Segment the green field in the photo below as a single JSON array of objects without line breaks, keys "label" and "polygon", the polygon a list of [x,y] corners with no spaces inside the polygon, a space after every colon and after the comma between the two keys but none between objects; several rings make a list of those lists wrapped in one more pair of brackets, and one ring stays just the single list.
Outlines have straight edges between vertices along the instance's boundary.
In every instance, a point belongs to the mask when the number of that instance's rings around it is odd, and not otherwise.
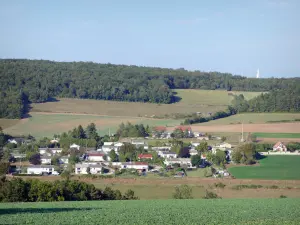
[{"label": "green field", "polygon": [[17,124],[6,129],[4,131],[12,135],[23,135],[30,134],[37,138],[44,137],[51,137],[55,134],[59,134],[65,131],[70,130],[79,125],[85,126],[93,121],[96,125],[98,130],[101,135],[108,134],[110,129],[111,133],[115,132],[119,125],[123,122],[142,123],[146,125],[152,126],[179,125],[181,121],[172,119],[160,119],[124,117],[101,116],[91,115],[83,115],[61,114],[49,114],[30,113],[31,117],[23,120]]},{"label": "green field", "polygon": [[260,165],[258,166],[249,166],[235,167],[229,168],[229,172],[235,177],[241,179],[258,179],[281,180],[300,180],[300,174],[299,172],[300,168],[300,156],[267,156],[259,161]]},{"label": "green field", "polygon": [[85,224],[180,224],[270,224],[300,224],[300,213],[298,209],[300,204],[300,199],[288,199],[232,199],[210,200],[162,200],[112,201],[72,202],[36,203],[4,203],[0,204],[0,223],[3,224],[67,224],[76,224],[80,225]]},{"label": "green field", "polygon": [[253,135],[254,135],[258,138],[300,138],[300,133],[253,133]]},{"label": "green field", "polygon": [[299,119],[300,119],[300,113],[246,113],[242,114],[238,114],[228,117],[216,120],[210,121],[206,123],[202,123],[201,125],[222,125],[233,124],[246,123],[244,124],[250,123],[259,124],[268,123],[271,121],[278,121],[279,124],[281,122],[279,121],[287,120],[291,120],[291,124],[292,122],[296,122],[292,120]]}]

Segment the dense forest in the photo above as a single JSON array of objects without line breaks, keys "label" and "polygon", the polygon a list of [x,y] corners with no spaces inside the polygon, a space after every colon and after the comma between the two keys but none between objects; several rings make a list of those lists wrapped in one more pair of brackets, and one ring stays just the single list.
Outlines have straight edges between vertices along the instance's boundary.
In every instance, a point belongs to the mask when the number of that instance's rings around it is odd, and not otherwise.
[{"label": "dense forest", "polygon": [[174,69],[105,64],[101,64],[89,62],[58,62],[42,60],[2,59],[0,62],[0,74],[1,78],[0,87],[0,98],[1,102],[0,111],[0,117],[13,118],[21,118],[25,113],[27,109],[27,104],[31,102],[38,103],[52,100],[56,97],[82,98],[112,100],[141,102],[164,103],[172,103],[178,101],[171,90],[177,88],[186,89],[205,89],[210,90],[221,89],[239,91],[260,91],[283,90],[292,90],[300,86],[300,78],[280,79],[273,78],[265,79],[248,78],[240,76],[233,76],[232,74],[215,72],[188,71],[184,69]]}]

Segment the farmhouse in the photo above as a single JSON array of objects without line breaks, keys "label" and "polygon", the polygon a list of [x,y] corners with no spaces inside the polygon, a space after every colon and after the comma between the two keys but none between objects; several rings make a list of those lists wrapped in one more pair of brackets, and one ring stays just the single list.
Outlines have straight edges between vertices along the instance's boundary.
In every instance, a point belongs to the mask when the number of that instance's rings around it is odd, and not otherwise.
[{"label": "farmhouse", "polygon": [[27,168],[27,174],[34,174],[51,173],[56,173],[54,172],[58,173],[54,170],[54,166],[50,165],[32,165],[28,167]]},{"label": "farmhouse", "polygon": [[175,152],[163,151],[159,151],[158,154],[159,156],[166,159],[173,158],[177,158],[177,154]]},{"label": "farmhouse", "polygon": [[139,171],[148,171],[148,163],[144,162],[126,162],[121,164],[121,169],[135,169]]},{"label": "farmhouse", "polygon": [[87,156],[88,161],[101,162],[106,160],[104,158],[105,154],[97,152],[91,152],[87,153],[88,158]]},{"label": "farmhouse", "polygon": [[62,148],[39,148],[39,152],[41,155],[48,154],[50,156],[52,154],[60,154],[62,152]]},{"label": "farmhouse", "polygon": [[165,165],[167,166],[171,166],[176,163],[176,164],[180,164],[180,166],[185,166],[192,167],[191,160],[190,158],[168,158],[170,159],[166,159],[164,162]]},{"label": "farmhouse", "polygon": [[153,158],[152,154],[139,154],[138,157],[139,160],[143,159],[147,159],[152,160]]},{"label": "farmhouse", "polygon": [[171,149],[171,146],[163,146],[159,147],[152,147],[153,152],[154,151],[158,151],[169,150]]},{"label": "farmhouse", "polygon": [[42,155],[41,158],[41,164],[51,164],[51,156],[46,155]]},{"label": "farmhouse", "polygon": [[113,150],[117,153],[119,150],[122,145],[123,147],[123,143],[119,142],[104,142],[103,146],[102,147],[102,151],[106,153],[108,153],[112,150]]},{"label": "farmhouse", "polygon": [[288,151],[287,150],[287,147],[281,142],[277,142],[273,147],[273,151],[284,152]]},{"label": "farmhouse", "polygon": [[178,126],[174,129],[179,129],[183,132],[189,131],[188,132],[189,136],[192,136],[193,132],[192,134],[192,130],[190,126]]}]

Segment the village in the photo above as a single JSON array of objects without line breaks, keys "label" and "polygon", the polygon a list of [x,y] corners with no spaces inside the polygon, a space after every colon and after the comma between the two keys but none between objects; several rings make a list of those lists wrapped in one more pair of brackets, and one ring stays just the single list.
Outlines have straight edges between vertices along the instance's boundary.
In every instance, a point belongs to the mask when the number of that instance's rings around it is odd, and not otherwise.
[{"label": "village", "polygon": [[[75,143],[70,143],[68,150],[59,147],[60,138],[55,138],[49,141],[53,147],[42,147],[38,148],[37,160],[33,160],[30,164],[23,164],[26,159],[26,154],[21,154],[15,151],[10,154],[13,159],[10,170],[11,174],[43,175],[48,175],[57,176],[68,170],[70,174],[77,175],[115,175],[125,171],[135,172],[141,176],[146,176],[150,173],[163,174],[168,171],[172,171],[171,175],[175,177],[185,177],[188,170],[207,169],[206,176],[223,177],[229,177],[230,173],[226,169],[225,164],[236,163],[232,158],[232,153],[236,146],[226,142],[223,137],[218,137],[198,132],[193,132],[190,126],[177,126],[173,132],[168,132],[165,127],[154,127],[150,137],[140,138],[126,138],[122,140],[116,141],[103,142],[103,145],[96,148],[81,146]],[[291,153],[283,143],[277,142],[270,151],[261,152],[261,155],[270,154],[298,154],[298,151]],[[27,145],[29,141],[21,138],[12,138],[7,141],[12,144]],[[176,138],[192,139],[193,141],[183,143]],[[216,144],[208,145],[207,142],[212,139],[216,139]],[[147,144],[151,140],[158,140],[155,146]],[[128,156],[125,158],[120,156],[120,152]]]}]

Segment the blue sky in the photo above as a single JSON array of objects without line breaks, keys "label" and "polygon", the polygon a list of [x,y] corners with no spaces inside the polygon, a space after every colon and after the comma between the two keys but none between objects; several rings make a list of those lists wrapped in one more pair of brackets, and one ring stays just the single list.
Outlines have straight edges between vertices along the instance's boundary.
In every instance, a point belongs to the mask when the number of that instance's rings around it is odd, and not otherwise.
[{"label": "blue sky", "polygon": [[200,0],[153,0],[149,1],[137,0],[88,0],[84,1],[74,0],[25,0],[0,1],[0,58],[17,58],[46,59],[60,61],[91,61],[95,62],[176,68],[184,68],[189,70],[218,71],[254,77],[258,67],[262,77],[283,77],[300,76],[300,0]]}]

